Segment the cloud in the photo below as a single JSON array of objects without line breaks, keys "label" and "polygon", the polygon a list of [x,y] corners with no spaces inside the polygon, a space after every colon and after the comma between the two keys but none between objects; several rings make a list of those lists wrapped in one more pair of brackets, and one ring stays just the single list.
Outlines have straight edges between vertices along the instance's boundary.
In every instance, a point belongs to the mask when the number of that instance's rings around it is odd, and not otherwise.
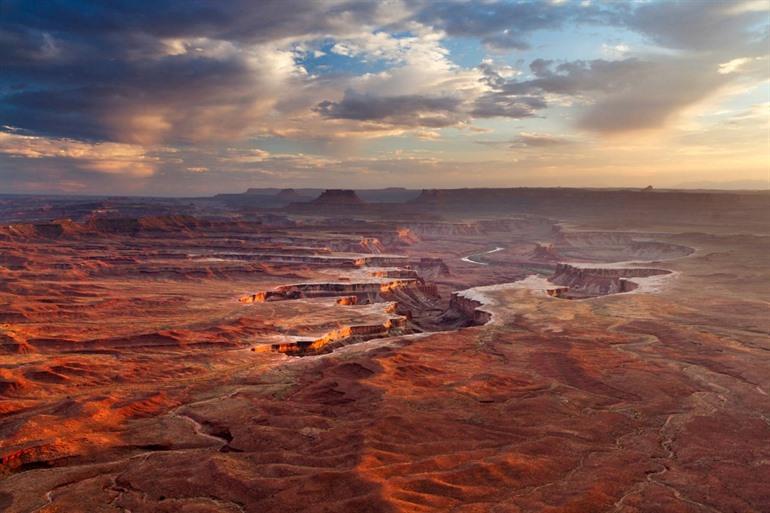
[{"label": "cloud", "polygon": [[[85,56],[60,65],[54,65],[34,73],[38,79],[31,87],[9,92],[0,100],[0,115],[7,123],[47,135],[140,144],[218,140],[241,136],[270,111],[281,88],[294,78],[295,69],[291,55],[287,52],[264,47],[246,49],[206,40],[193,43],[182,53],[137,60],[91,63]],[[11,75],[21,75],[24,65],[10,68]]]},{"label": "cloud", "polygon": [[632,49],[626,44],[624,43],[609,44],[605,43],[602,46],[602,53],[608,58],[613,59],[617,59],[626,57]]},{"label": "cloud", "polygon": [[366,1],[280,1],[184,2],[161,0],[152,2],[141,1],[87,5],[79,2],[3,2],[0,30],[0,60],[3,64],[3,75],[0,79],[0,120],[48,136],[145,144],[212,141],[246,137],[262,130],[276,107],[288,95],[305,87],[305,70],[295,62],[292,45],[306,39],[334,36],[341,37],[374,30],[369,24],[397,22],[400,9]]},{"label": "cloud", "polygon": [[560,136],[544,133],[520,132],[518,136],[511,143],[511,148],[536,148],[555,147],[575,144],[572,139]]},{"label": "cloud", "polygon": [[376,97],[357,94],[348,90],[340,102],[325,101],[320,103],[316,110],[324,116],[329,118],[374,121],[395,125],[408,126],[439,127],[449,126],[457,124],[461,119],[458,113],[460,102],[457,98],[447,97],[428,97],[417,95],[407,95],[387,97]]},{"label": "cloud", "polygon": [[[604,132],[660,126],[679,110],[713,92],[722,83],[711,76],[712,63],[723,64],[756,57],[762,42],[760,23],[767,12],[753,3],[711,2],[701,8],[690,2],[584,5],[573,2],[396,1],[385,4],[366,0],[196,2],[189,4],[166,0],[86,5],[74,2],[25,2],[5,1],[0,33],[0,57],[4,65],[0,86],[0,120],[42,135],[146,145],[227,141],[276,131],[314,137],[323,132],[323,120],[359,122],[361,134],[381,129],[467,125],[475,118],[505,117],[517,119],[537,116],[548,107],[549,95],[568,95],[597,106],[583,115],[578,126]],[[531,62],[532,80],[522,80],[485,61],[478,69],[457,66],[442,43],[447,36],[473,37],[494,50],[526,49],[534,31],[557,29],[567,24],[599,24],[633,28],[667,48],[699,53],[668,58],[672,65],[659,55],[630,57],[626,47],[610,49],[617,61]],[[307,73],[296,56],[319,54],[318,41],[331,40],[329,52],[362,62],[380,63],[381,71],[320,77]],[[639,83],[654,86],[667,80],[646,75],[670,73],[673,83],[694,88],[690,100],[677,91],[665,91],[667,98],[650,99]],[[622,108],[616,123],[601,112],[608,107]],[[679,69],[694,74],[690,82]],[[722,70],[744,71],[737,65]]]},{"label": "cloud", "polygon": [[[708,2],[702,5],[688,1],[673,2],[648,2],[637,5],[578,6],[574,2],[557,5],[538,3],[490,3],[476,2],[452,3],[426,8],[422,15],[452,34],[478,37],[489,46],[499,45],[522,49],[527,46],[522,39],[535,30],[557,28],[568,22],[593,23],[630,27],[665,47],[680,52],[629,56],[630,50],[626,45],[604,46],[615,60],[609,61],[600,59],[559,62],[537,59],[529,64],[533,77],[527,80],[505,78],[489,63],[483,63],[480,67],[491,90],[480,96],[471,114],[477,117],[531,117],[546,107],[549,99],[568,97],[576,100],[582,111],[578,113],[576,126],[585,130],[609,134],[661,128],[688,108],[713,96],[725,89],[740,71],[760,79],[768,42],[768,2]],[[729,80],[719,75],[735,73]]]},{"label": "cloud", "polygon": [[[48,32],[87,36],[116,44],[134,36],[133,46],[155,47],[161,39],[200,37],[219,40],[256,44],[290,38],[307,38],[317,35],[345,33],[376,20],[383,22],[397,21],[401,11],[393,4],[383,8],[379,2],[360,0],[322,0],[309,2],[305,0],[262,0],[255,2],[248,0],[181,2],[174,0],[136,0],[128,2],[88,3],[72,1],[41,0],[32,4],[23,0],[6,0],[4,4],[4,21]],[[140,42],[135,37],[148,36]]]},{"label": "cloud", "polygon": [[426,2],[416,18],[422,22],[440,29],[452,36],[471,37],[479,38],[488,48],[496,50],[525,50],[531,48],[527,38],[537,30],[556,29],[568,22],[582,21],[586,22],[609,15],[594,5],[580,6],[571,2],[558,3],[538,2],[520,2],[451,1],[447,2]]},{"label": "cloud", "polygon": [[341,97],[324,99],[315,106],[314,111],[326,119],[339,120],[352,120],[370,124],[367,129],[376,130],[378,124],[380,129],[387,130],[394,128],[437,128],[460,125],[470,121],[472,102],[487,89],[481,80],[482,76],[478,70],[462,68],[451,61],[447,51],[441,44],[442,34],[420,24],[412,23],[410,29],[414,36],[397,36],[381,33],[362,35],[354,39],[345,41],[345,48],[354,53],[387,60],[392,66],[378,73],[369,73],[349,79]]},{"label": "cloud", "polygon": [[502,91],[488,93],[483,95],[476,100],[471,114],[475,117],[481,118],[502,117],[514,118],[517,119],[535,116],[537,109],[544,109],[547,105],[543,97],[509,94]]},{"label": "cloud", "polygon": [[572,138],[545,133],[527,132],[520,132],[513,140],[478,140],[473,142],[490,147],[505,147],[511,149],[538,149],[557,148],[576,144],[577,141]]},{"label": "cloud", "polygon": [[112,175],[124,175],[138,177],[152,176],[156,172],[157,158],[150,156],[142,146],[106,142],[93,144],[69,139],[60,139],[26,135],[11,131],[0,131],[0,153],[14,158],[35,159],[48,159],[68,161],[78,169],[88,172]]},{"label": "cloud", "polygon": [[505,106],[524,103],[531,116],[536,109],[544,109],[548,98],[568,97],[576,100],[581,107],[575,125],[584,130],[609,134],[661,128],[667,125],[671,119],[689,107],[708,98],[730,84],[732,77],[718,71],[718,64],[709,56],[679,56],[657,55],[644,58],[630,58],[609,61],[601,59],[556,63],[552,61],[537,59],[530,63],[531,78],[527,80],[506,80],[495,74],[493,69],[485,69],[487,80],[496,91],[488,94],[489,107],[483,114],[492,115],[497,108],[505,116]]},{"label": "cloud", "polygon": [[766,51],[767,26],[770,0],[716,0],[704,2],[693,2],[689,0],[678,0],[674,1],[660,1],[641,4],[635,9],[626,11],[622,21],[630,28],[648,36],[659,45],[669,48],[718,54],[738,52],[744,52],[751,47],[756,51]]}]

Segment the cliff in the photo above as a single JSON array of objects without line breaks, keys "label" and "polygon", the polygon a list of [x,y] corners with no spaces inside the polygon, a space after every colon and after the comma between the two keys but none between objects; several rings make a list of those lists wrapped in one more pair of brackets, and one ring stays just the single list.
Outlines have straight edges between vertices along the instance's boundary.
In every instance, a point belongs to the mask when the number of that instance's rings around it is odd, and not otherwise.
[{"label": "cliff", "polygon": [[629,278],[646,277],[667,274],[671,271],[659,269],[643,268],[586,268],[565,264],[558,264],[553,275],[549,279],[552,283],[565,286],[568,290],[558,291],[552,295],[559,297],[572,298],[590,297],[627,292],[637,289],[638,285]]},{"label": "cliff", "polygon": [[329,189],[325,191],[317,198],[311,202],[314,205],[332,206],[341,205],[361,205],[365,202],[358,196],[354,190],[334,189]]},{"label": "cliff", "polygon": [[298,356],[312,355],[329,351],[333,348],[355,342],[405,334],[409,331],[406,317],[400,316],[390,318],[380,324],[347,325],[331,331],[316,339],[292,342],[273,344],[269,347],[273,351]]}]

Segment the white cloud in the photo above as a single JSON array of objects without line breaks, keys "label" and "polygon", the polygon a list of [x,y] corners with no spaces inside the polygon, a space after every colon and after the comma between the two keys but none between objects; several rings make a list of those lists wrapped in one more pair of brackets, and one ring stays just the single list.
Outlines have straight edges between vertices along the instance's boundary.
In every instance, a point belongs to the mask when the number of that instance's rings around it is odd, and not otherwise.
[{"label": "white cloud", "polygon": [[721,74],[728,74],[733,73],[740,70],[741,68],[752,60],[751,58],[747,58],[736,58],[726,62],[719,64],[718,71]]},{"label": "white cloud", "polygon": [[73,162],[82,170],[96,173],[144,177],[151,176],[155,173],[158,159],[150,156],[143,146],[117,143],[89,143],[70,139],[54,138],[24,135],[14,132],[0,131],[0,153],[19,158],[34,159],[63,159]]}]

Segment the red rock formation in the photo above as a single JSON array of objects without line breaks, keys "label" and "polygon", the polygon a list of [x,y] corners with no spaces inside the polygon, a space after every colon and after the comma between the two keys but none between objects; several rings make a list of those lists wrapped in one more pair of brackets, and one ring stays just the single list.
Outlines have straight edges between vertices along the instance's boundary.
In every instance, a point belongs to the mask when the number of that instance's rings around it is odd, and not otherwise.
[{"label": "red rock formation", "polygon": [[354,190],[334,189],[328,189],[322,193],[319,197],[312,201],[311,203],[316,206],[361,205],[365,203],[360,199]]},{"label": "red rock formation", "polygon": [[288,189],[283,189],[276,194],[277,198],[288,203],[294,202],[307,201],[311,199],[300,194],[293,189],[287,188]]},{"label": "red rock formation", "polygon": [[629,278],[638,277],[646,277],[667,274],[671,271],[659,269],[639,268],[591,268],[577,267],[566,264],[558,264],[553,275],[548,279],[553,283],[566,286],[570,290],[554,294],[560,297],[587,297],[605,295],[626,292],[636,289],[638,285]]},{"label": "red rock formation", "polygon": [[408,328],[406,318],[400,316],[391,318],[380,324],[347,325],[331,331],[319,338],[313,340],[272,344],[271,349],[276,352],[302,356],[310,354],[315,354],[326,351],[338,346],[353,342],[404,334]]},{"label": "red rock formation", "polygon": [[450,302],[450,308],[465,317],[471,320],[474,325],[483,325],[490,321],[492,317],[492,314],[482,309],[483,303],[474,299],[469,298],[462,294],[456,292],[451,295]]},{"label": "red rock formation", "polygon": [[400,289],[417,288],[422,285],[421,280],[413,278],[406,278],[387,281],[359,282],[332,282],[302,283],[280,286],[270,291],[263,291],[241,297],[240,302],[247,303],[296,299],[303,298],[349,296],[367,297],[375,299],[380,296]]},{"label": "red rock formation", "polygon": [[556,250],[553,244],[545,244],[537,243],[531,254],[530,258],[535,261],[556,262],[560,261],[562,259]]},{"label": "red rock formation", "polygon": [[359,244],[359,249],[364,252],[373,253],[377,253],[377,254],[385,252],[385,248],[378,238],[371,237],[362,237]]}]

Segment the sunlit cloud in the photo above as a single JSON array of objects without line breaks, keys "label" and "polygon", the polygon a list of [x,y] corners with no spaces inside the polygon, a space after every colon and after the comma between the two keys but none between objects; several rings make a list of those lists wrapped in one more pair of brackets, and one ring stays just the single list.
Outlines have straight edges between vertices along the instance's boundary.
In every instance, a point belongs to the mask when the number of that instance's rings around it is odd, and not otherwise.
[{"label": "sunlit cloud", "polygon": [[0,153],[16,158],[33,159],[62,159],[70,161],[83,170],[97,173],[126,175],[140,177],[145,177],[154,175],[158,161],[156,157],[150,157],[142,146],[108,142],[100,143],[90,143],[69,139],[53,138],[25,135],[8,131],[0,131]]}]

